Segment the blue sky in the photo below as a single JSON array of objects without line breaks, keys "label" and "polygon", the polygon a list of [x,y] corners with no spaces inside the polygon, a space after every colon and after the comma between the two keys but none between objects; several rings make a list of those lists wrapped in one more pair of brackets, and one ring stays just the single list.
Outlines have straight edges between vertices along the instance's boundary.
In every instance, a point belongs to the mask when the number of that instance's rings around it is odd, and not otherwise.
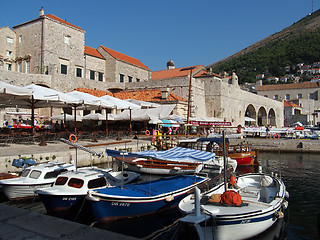
[{"label": "blue sky", "polygon": [[[160,0],[156,1],[150,0],[124,0],[120,1],[102,0],[79,1],[69,0],[30,0],[6,1],[0,0],[1,11],[0,18],[0,27],[5,26],[12,27],[38,17],[38,10],[43,6],[46,14],[52,14],[86,30],[85,45],[96,48],[102,45],[138,59],[154,71],[165,69],[167,61],[173,60],[177,68],[195,65],[209,65],[233,54],[270,35],[280,31],[309,14],[312,10],[312,0],[270,0],[266,1],[258,0],[219,0],[175,0]],[[320,7],[320,0],[313,0],[313,9],[317,11]]]}]

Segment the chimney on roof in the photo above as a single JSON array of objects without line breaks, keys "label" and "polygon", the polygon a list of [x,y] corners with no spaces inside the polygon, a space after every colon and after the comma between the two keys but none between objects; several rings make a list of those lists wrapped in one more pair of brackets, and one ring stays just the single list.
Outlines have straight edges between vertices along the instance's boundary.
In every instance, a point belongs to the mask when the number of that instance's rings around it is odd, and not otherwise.
[{"label": "chimney on roof", "polygon": [[162,93],[161,99],[164,100],[168,100],[169,96],[169,88],[161,88],[161,95]]},{"label": "chimney on roof", "polygon": [[41,9],[39,11],[39,17],[43,17],[44,15],[44,10],[42,6]]}]

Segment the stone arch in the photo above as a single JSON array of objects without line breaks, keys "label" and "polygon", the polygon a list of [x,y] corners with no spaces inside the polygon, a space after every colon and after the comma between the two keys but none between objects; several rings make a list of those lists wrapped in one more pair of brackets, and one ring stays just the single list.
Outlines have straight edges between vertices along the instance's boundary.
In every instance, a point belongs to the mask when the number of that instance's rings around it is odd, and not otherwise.
[{"label": "stone arch", "polygon": [[266,109],[264,107],[260,107],[258,113],[258,126],[264,126],[268,124],[268,118]]},{"label": "stone arch", "polygon": [[268,119],[269,125],[276,126],[276,116],[275,112],[273,108],[272,107],[269,111],[268,115]]},{"label": "stone arch", "polygon": [[245,117],[249,117],[255,119],[256,119],[257,115],[255,108],[252,104],[249,104],[246,109],[245,112]]}]

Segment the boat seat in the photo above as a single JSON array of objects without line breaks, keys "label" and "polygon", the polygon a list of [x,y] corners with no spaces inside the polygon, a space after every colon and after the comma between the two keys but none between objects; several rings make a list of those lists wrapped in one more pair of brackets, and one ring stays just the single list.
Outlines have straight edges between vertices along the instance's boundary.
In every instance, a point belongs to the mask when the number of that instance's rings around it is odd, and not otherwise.
[{"label": "boat seat", "polygon": [[271,202],[274,198],[274,190],[272,188],[268,187],[264,187],[266,186],[262,187],[261,186],[260,195],[259,201],[266,203],[267,203]]},{"label": "boat seat", "polygon": [[239,194],[240,194],[242,199],[245,200],[257,201],[260,197],[260,188],[253,186],[246,186],[246,187],[239,189]]}]

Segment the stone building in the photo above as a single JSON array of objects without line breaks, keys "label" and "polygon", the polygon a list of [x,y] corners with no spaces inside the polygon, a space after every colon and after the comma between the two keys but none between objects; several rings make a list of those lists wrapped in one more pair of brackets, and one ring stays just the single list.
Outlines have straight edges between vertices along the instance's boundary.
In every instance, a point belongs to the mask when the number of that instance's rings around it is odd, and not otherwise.
[{"label": "stone building", "polygon": [[284,126],[292,125],[294,122],[299,121],[303,124],[308,125],[317,125],[320,120],[318,113],[320,110],[320,86],[319,82],[307,82],[289,84],[263,85],[259,81],[256,88],[259,95],[263,96],[270,99],[281,101],[285,100],[299,106],[301,110],[291,115],[286,114],[286,117],[284,121]]},{"label": "stone building", "polygon": [[[5,62],[3,69],[39,75],[39,80],[34,82],[65,92],[73,90],[77,84],[89,88],[100,88],[105,90],[111,87],[124,88],[126,82],[134,81],[141,82],[150,80],[151,76],[151,71],[137,59],[115,51],[105,47],[101,46],[96,49],[85,45],[85,31],[81,28],[57,17],[51,14],[44,15],[44,10],[40,9],[39,13],[39,18],[14,26],[13,31],[8,27],[0,28],[0,38],[2,42],[0,49],[0,55],[4,56]],[[50,81],[44,81],[41,75],[46,75],[50,76]],[[26,85],[31,82],[24,82],[22,76],[20,85]]]},{"label": "stone building", "polygon": [[0,80],[17,85],[27,85],[33,83],[43,85],[64,92],[69,92],[79,87],[107,91],[114,93],[125,90],[160,89],[164,97],[170,92],[186,100],[189,104],[181,102],[176,112],[185,116],[189,113],[190,117],[199,117],[203,116],[220,118],[230,122],[235,126],[245,124],[244,118],[247,116],[256,119],[256,123],[260,125],[271,124],[277,126],[283,126],[283,103],[241,90],[238,85],[238,80],[235,74],[230,78],[220,76],[201,65],[180,68],[176,68],[172,59],[167,64],[167,70],[153,72],[139,60],[101,45],[97,49],[85,45],[85,32],[82,28],[65,21],[51,14],[45,15],[44,10],[40,9],[38,18],[15,26],[12,31],[9,27],[0,27]]},{"label": "stone building", "polygon": [[[167,64],[167,70],[152,72],[152,80],[143,84],[147,88],[157,88],[166,87],[175,94],[185,99],[189,99],[189,86],[191,82],[190,101],[190,116],[195,117],[206,116],[219,118],[225,121],[231,122],[232,126],[245,125],[245,117],[249,117],[256,120],[255,125],[271,125],[280,127],[283,126],[284,117],[283,104],[282,102],[271,100],[262,96],[242,90],[238,84],[238,78],[235,73],[230,77],[223,77],[212,72],[210,68],[206,68],[202,65],[180,68],[175,68],[174,63],[170,60]],[[140,87],[136,85],[132,86],[128,87]]]},{"label": "stone building", "polygon": [[18,67],[17,70],[15,64],[16,46],[15,44],[16,40],[16,36],[14,32],[8,26],[4,27],[0,27],[0,36],[4,36],[0,38],[0,69],[4,69],[10,71],[20,70]]}]

